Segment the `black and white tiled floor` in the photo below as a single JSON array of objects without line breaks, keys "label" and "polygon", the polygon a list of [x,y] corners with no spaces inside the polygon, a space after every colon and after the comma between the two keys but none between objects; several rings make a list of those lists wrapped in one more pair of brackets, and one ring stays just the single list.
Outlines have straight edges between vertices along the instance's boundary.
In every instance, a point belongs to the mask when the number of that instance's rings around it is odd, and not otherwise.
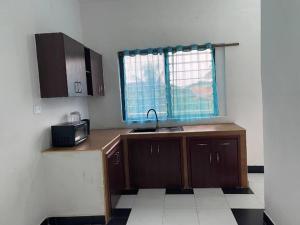
[{"label": "black and white tiled floor", "polygon": [[127,195],[122,195],[117,205],[117,209],[132,209],[127,213],[130,215],[121,220],[119,219],[111,222],[110,224],[135,225],[220,225],[263,225],[262,219],[262,215],[264,207],[264,174],[249,174],[250,190],[230,189],[194,189],[181,194],[176,194],[176,190],[154,189],[140,189],[137,194],[131,193]]}]

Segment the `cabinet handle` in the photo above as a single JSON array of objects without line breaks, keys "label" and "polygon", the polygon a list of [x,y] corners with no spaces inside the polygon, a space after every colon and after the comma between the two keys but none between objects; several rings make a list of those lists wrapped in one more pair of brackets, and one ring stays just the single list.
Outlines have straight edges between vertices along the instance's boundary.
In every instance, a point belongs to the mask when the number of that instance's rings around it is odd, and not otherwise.
[{"label": "cabinet handle", "polygon": [[218,164],[220,161],[220,157],[218,151],[217,153],[217,160]]},{"label": "cabinet handle", "polygon": [[231,144],[228,142],[226,142],[219,145],[223,146],[229,146]]},{"label": "cabinet handle", "polygon": [[79,90],[78,93],[82,93],[82,83],[80,82],[78,82],[79,86]]},{"label": "cabinet handle", "polygon": [[82,83],[78,81],[76,81],[75,83],[74,81],[74,85],[75,93],[82,93]]},{"label": "cabinet handle", "polygon": [[75,93],[78,93],[78,82],[74,82],[74,87]]},{"label": "cabinet handle", "polygon": [[115,165],[119,165],[120,161],[120,152],[116,152],[115,155],[115,157],[113,163]]},{"label": "cabinet handle", "polygon": [[99,84],[98,89],[98,94],[101,94],[101,86]]},{"label": "cabinet handle", "polygon": [[160,146],[158,144],[158,148],[157,152],[160,153]]},{"label": "cabinet handle", "polygon": [[152,143],[150,149],[151,155],[153,152]]},{"label": "cabinet handle", "polygon": [[99,85],[99,93],[100,95],[103,94],[103,85]]},{"label": "cabinet handle", "polygon": [[200,147],[208,146],[208,144],[207,144],[199,143],[201,144],[197,144],[197,146],[202,146]]},{"label": "cabinet handle", "polygon": [[210,165],[212,162],[212,153],[210,153],[209,159]]}]

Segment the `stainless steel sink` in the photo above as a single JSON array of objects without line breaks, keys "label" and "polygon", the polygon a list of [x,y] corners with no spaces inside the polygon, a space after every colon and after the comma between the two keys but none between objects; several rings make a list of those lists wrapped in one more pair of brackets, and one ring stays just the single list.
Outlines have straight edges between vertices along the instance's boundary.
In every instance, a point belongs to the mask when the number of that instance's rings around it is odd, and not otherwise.
[{"label": "stainless steel sink", "polygon": [[149,132],[147,133],[152,132],[174,132],[183,131],[183,128],[180,126],[176,126],[178,127],[164,127],[156,129],[157,128],[138,128],[131,131],[131,133],[144,133]]},{"label": "stainless steel sink", "polygon": [[152,132],[156,132],[156,128],[138,128],[133,130],[132,129],[131,133],[141,133]]}]

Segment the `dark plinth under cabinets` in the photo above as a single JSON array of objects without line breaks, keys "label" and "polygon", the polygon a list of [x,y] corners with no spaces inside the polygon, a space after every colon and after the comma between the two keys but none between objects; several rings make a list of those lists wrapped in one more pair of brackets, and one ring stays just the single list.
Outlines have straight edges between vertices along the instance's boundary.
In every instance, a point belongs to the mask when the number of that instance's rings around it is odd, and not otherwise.
[{"label": "dark plinth under cabinets", "polygon": [[62,33],[44,33],[35,35],[39,74],[41,98],[61,97],[82,96],[92,95],[93,96],[103,96],[104,94],[103,72],[102,65],[102,56],[94,51],[87,48],[79,42]]}]

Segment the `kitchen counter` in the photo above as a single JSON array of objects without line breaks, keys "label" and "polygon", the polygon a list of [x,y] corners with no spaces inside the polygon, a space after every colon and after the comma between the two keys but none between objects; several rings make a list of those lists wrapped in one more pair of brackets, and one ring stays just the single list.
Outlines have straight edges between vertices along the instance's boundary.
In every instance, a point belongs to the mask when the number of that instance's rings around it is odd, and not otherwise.
[{"label": "kitchen counter", "polygon": [[45,153],[49,152],[66,151],[104,151],[122,138],[129,138],[162,137],[179,137],[189,135],[195,135],[199,136],[212,134],[215,135],[220,135],[224,133],[228,134],[231,133],[235,134],[236,133],[245,132],[245,129],[233,123],[228,123],[224,124],[217,124],[201,125],[197,125],[183,126],[183,131],[179,131],[171,132],[165,131],[142,133],[130,133],[133,129],[100,129],[92,130],[87,140],[80,144],[76,146],[72,147],[52,147],[44,151]]},{"label": "kitchen counter", "polygon": [[91,132],[87,140],[80,144],[76,146],[72,147],[52,147],[44,151],[45,153],[47,152],[68,151],[100,151],[104,149],[109,145],[119,140],[121,136],[121,135],[125,135],[129,133],[132,129],[98,129],[96,130],[91,130]]},{"label": "kitchen counter", "polygon": [[[232,163],[237,162],[237,171],[234,175],[238,186],[244,188],[248,187],[247,166],[246,133],[245,129],[233,123],[222,124],[200,125],[183,126],[183,131],[170,131],[163,129],[157,132],[137,133],[131,133],[132,129],[102,129],[92,130],[86,141],[74,147],[52,147],[44,151],[43,157],[50,189],[54,197],[53,202],[58,205],[56,208],[58,213],[61,208],[69,208],[74,211],[70,202],[75,202],[90,214],[98,214],[105,215],[106,221],[109,221],[111,205],[111,193],[114,192],[110,183],[112,178],[120,178],[120,170],[124,171],[125,188],[128,189],[132,188],[131,182],[132,178],[130,171],[130,161],[129,152],[145,152],[145,147],[154,142],[162,145],[160,151],[165,152],[171,150],[177,151],[177,157],[178,166],[170,168],[180,168],[180,174],[176,173],[172,177],[180,176],[180,186],[183,188],[192,188],[192,167],[197,170],[198,162],[202,162],[198,155],[194,156],[198,158],[196,164],[192,164],[191,157],[191,152],[196,148],[192,146],[191,140],[208,140],[216,141],[213,143],[230,142],[236,140],[237,145],[233,144],[230,151],[223,151],[221,157],[232,157],[231,152],[238,155],[227,161],[229,164],[213,164],[216,168],[220,167],[219,171],[225,180],[230,179],[232,175],[223,174],[225,171],[232,172]],[[164,165],[168,165],[173,158],[168,158],[171,154],[162,154],[163,159],[167,161]],[[164,143],[173,144],[172,138],[176,144],[171,147],[164,147]],[[139,165],[154,165],[155,163],[144,162]],[[153,157],[146,157],[139,160],[152,160]],[[141,145],[132,145],[132,143],[144,143]],[[136,151],[134,146],[138,146],[139,151]],[[210,169],[202,169],[206,172]],[[166,171],[170,172],[169,167]],[[158,175],[165,174],[160,172]],[[204,166],[208,164],[203,163]]]},{"label": "kitchen counter", "polygon": [[202,132],[206,133],[213,132],[222,132],[227,131],[231,132],[238,131],[245,131],[245,129],[233,123],[228,123],[226,124],[220,124],[204,125],[200,125],[184,126],[184,133]]}]

